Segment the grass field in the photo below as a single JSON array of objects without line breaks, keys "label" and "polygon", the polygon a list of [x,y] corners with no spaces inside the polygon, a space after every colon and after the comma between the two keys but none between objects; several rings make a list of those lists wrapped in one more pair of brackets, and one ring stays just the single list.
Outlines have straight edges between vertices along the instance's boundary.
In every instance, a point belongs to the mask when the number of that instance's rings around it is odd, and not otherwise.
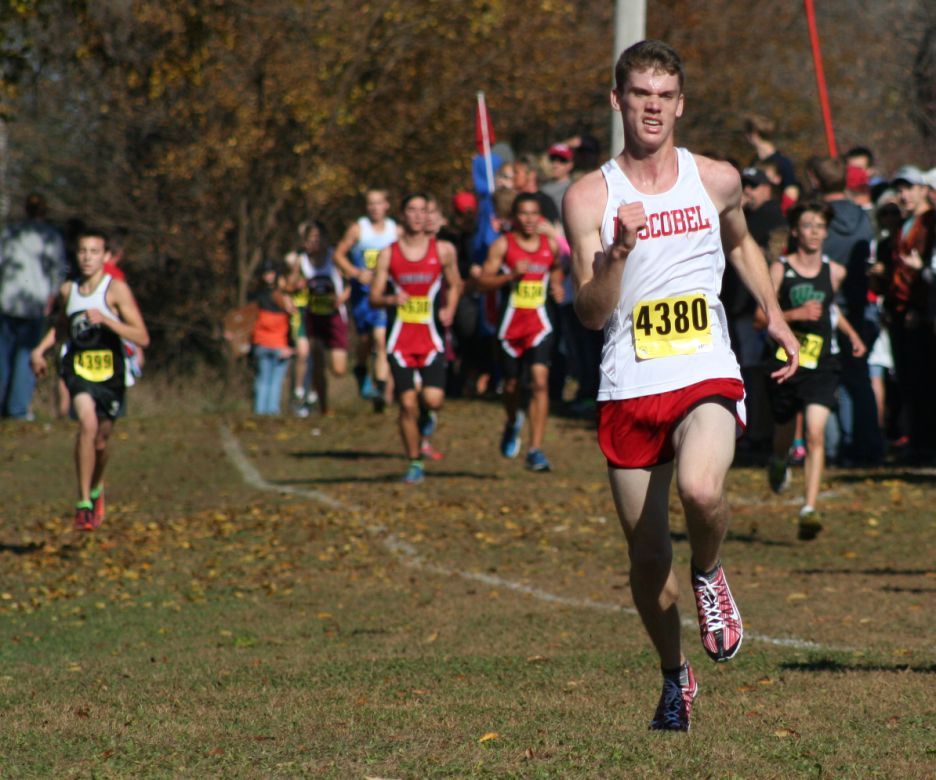
[{"label": "grass field", "polygon": [[[1,776],[6,777],[628,777],[932,777],[936,772],[934,721],[935,471],[890,469],[830,473],[824,501],[829,530],[808,546],[794,539],[798,474],[790,498],[770,495],[761,472],[738,468],[729,477],[734,522],[722,554],[749,633],[739,657],[720,667],[707,661],[690,620],[683,641],[701,684],[690,736],[647,732],[660,687],[657,663],[630,603],[627,559],[592,430],[579,421],[552,419],[546,445],[555,472],[534,475],[496,453],[502,412],[490,403],[452,402],[444,412],[436,443],[446,454],[420,487],[397,482],[405,468],[392,415],[376,416],[349,400],[335,417],[260,421],[241,413],[138,414],[118,423],[108,481],[109,519],[95,534],[78,535],[70,529],[73,496],[72,425],[64,421],[0,427],[0,618]],[[688,588],[688,548],[678,502],[672,503],[672,526],[683,585]],[[692,600],[683,602],[684,618],[693,618]]]}]

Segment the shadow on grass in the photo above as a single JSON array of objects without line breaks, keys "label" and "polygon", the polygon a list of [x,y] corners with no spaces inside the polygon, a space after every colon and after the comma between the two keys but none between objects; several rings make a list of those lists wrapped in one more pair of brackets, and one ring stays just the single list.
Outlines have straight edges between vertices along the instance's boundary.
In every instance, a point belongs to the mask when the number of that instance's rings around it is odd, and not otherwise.
[{"label": "shadow on grass", "polygon": [[303,459],[308,458],[312,459],[321,458],[344,460],[395,459],[402,459],[403,455],[398,452],[389,453],[387,452],[376,452],[353,450],[327,450],[323,451],[306,451],[289,453],[289,456],[296,459]]},{"label": "shadow on grass", "polygon": [[[792,547],[796,546],[793,542],[773,539],[763,537],[755,533],[741,533],[729,531],[724,540],[741,543],[772,547]],[[688,534],[684,532],[671,531],[670,534],[671,541],[688,542]]]},{"label": "shadow on grass", "polygon": [[850,575],[873,576],[927,576],[933,573],[933,569],[898,569],[890,567],[861,569],[857,568],[814,568],[794,569],[791,573],[809,575]]},{"label": "shadow on grass", "polygon": [[930,483],[936,482],[936,471],[931,468],[926,473],[904,469],[881,469],[834,473],[828,475],[828,480],[832,482],[853,483],[861,483],[869,480],[877,482],[890,481],[901,481],[909,484]]},{"label": "shadow on grass", "polygon": [[[271,484],[296,486],[300,485],[333,484],[386,484],[401,483],[402,475],[396,471],[391,474],[385,474],[354,476],[344,476],[281,480],[270,480]],[[433,480],[439,478],[463,478],[475,480],[500,480],[501,476],[494,473],[486,474],[464,471],[444,471],[432,470],[426,472],[426,480]]]},{"label": "shadow on grass", "polygon": [[917,666],[907,664],[853,663],[844,663],[828,658],[823,658],[802,662],[788,662],[781,664],[780,668],[786,671],[815,672],[882,672],[932,674],[936,673],[936,664],[932,664]]},{"label": "shadow on grass", "polygon": [[0,553],[8,552],[17,555],[27,555],[36,553],[42,551],[45,545],[37,542],[22,544],[14,544],[0,543]]}]

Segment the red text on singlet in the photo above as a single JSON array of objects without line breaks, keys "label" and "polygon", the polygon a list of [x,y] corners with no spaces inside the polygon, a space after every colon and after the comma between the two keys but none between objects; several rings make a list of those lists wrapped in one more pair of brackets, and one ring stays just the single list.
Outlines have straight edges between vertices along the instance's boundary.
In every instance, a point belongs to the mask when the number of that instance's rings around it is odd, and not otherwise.
[{"label": "red text on singlet", "polygon": [[426,254],[418,260],[410,260],[405,257],[398,242],[392,243],[389,270],[389,278],[398,292],[404,292],[408,297],[405,303],[397,306],[393,323],[388,339],[388,351],[401,366],[420,368],[429,364],[444,348],[444,343],[437,324],[437,311],[443,276],[435,239],[429,241]]}]

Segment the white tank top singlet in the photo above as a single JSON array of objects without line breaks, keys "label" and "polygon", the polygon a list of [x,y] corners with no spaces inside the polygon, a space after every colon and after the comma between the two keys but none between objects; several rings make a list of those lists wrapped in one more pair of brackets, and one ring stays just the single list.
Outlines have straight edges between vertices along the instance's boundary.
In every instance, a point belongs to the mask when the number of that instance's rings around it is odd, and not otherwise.
[{"label": "white tank top singlet", "polygon": [[66,315],[70,316],[78,312],[93,309],[98,309],[107,317],[115,321],[120,321],[118,315],[110,309],[106,302],[106,293],[112,280],[110,274],[104,274],[96,288],[89,295],[83,295],[80,291],[80,284],[77,280],[73,281],[66,306]]},{"label": "white tank top singlet", "polygon": [[376,262],[379,251],[389,246],[397,240],[397,230],[395,220],[386,217],[383,231],[379,232],[375,230],[372,222],[366,217],[362,217],[357,220],[359,231],[359,238],[351,250],[352,259],[357,267],[366,268],[372,271],[376,266]]},{"label": "white tank top singlet", "polygon": [[718,296],[725,264],[717,209],[706,192],[691,152],[677,147],[678,174],[676,184],[665,193],[647,194],[637,191],[613,158],[601,167],[609,193],[601,226],[601,242],[606,253],[613,243],[617,208],[624,203],[643,202],[648,222],[627,259],[621,283],[619,301],[605,326],[598,401],[633,398],[673,391],[710,379],[741,379],[739,366],[730,346],[726,317]]}]

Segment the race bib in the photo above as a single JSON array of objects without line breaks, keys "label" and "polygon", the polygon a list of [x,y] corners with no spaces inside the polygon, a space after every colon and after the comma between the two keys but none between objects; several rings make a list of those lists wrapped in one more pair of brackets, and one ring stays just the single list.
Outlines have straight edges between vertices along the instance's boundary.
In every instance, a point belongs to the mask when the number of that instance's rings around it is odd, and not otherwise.
[{"label": "race bib", "polygon": [[363,253],[364,266],[369,270],[374,270],[377,265],[377,261],[381,250],[377,249],[366,249]]},{"label": "race bib", "polygon": [[418,324],[428,324],[431,320],[432,311],[430,299],[425,296],[413,296],[405,300],[407,301],[397,307],[397,315],[403,323]]},{"label": "race bib", "polygon": [[[815,369],[817,368],[823,345],[823,338],[817,334],[793,332],[800,342],[799,357],[799,367],[806,369]],[[775,354],[776,358],[782,362],[786,362],[787,358],[787,352],[780,346]]]},{"label": "race bib", "polygon": [[636,354],[639,359],[651,359],[693,354],[712,351],[711,324],[706,296],[701,292],[677,297],[640,301],[635,307],[632,315]]},{"label": "race bib", "polygon": [[520,280],[511,295],[510,301],[510,305],[515,308],[524,309],[534,309],[545,305],[546,301],[546,291],[544,282],[541,280]]},{"label": "race bib", "polygon": [[96,383],[105,382],[114,376],[114,362],[113,353],[109,350],[90,350],[77,353],[74,357],[74,370],[76,375],[88,381]]},{"label": "race bib", "polygon": [[334,312],[336,308],[334,296],[330,295],[310,295],[309,310],[311,314],[323,316],[330,315]]}]

